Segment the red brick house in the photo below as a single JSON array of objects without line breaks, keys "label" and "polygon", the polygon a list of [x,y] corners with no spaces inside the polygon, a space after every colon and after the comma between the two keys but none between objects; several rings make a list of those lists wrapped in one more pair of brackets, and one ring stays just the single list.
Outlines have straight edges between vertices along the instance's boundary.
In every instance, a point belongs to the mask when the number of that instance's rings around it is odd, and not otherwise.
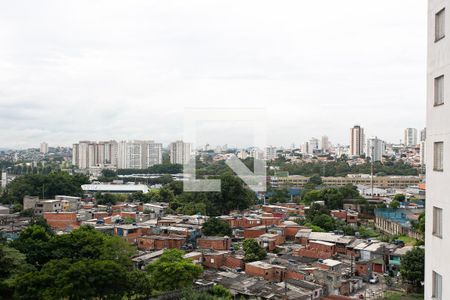
[{"label": "red brick house", "polygon": [[197,247],[203,249],[224,250],[229,250],[231,247],[231,238],[227,237],[228,236],[222,237],[205,236],[201,238],[197,239]]},{"label": "red brick house", "polygon": [[77,218],[76,212],[44,212],[43,215],[44,219],[47,221],[48,225],[54,229],[59,230],[64,230],[70,227],[75,228],[79,226],[80,224]]},{"label": "red brick house", "polygon": [[279,282],[284,280],[286,268],[278,265],[274,265],[260,261],[254,261],[256,262],[246,263],[245,266],[245,273],[250,276],[263,277],[265,280]]},{"label": "red brick house", "polygon": [[256,238],[266,233],[267,231],[267,227],[265,226],[256,226],[258,227],[245,228],[244,231],[244,238],[248,239],[249,238]]},{"label": "red brick house", "polygon": [[142,236],[137,238],[137,243],[138,249],[147,251],[151,250],[172,249],[179,249],[185,244],[186,238],[182,236],[164,236],[152,235],[150,236]]}]

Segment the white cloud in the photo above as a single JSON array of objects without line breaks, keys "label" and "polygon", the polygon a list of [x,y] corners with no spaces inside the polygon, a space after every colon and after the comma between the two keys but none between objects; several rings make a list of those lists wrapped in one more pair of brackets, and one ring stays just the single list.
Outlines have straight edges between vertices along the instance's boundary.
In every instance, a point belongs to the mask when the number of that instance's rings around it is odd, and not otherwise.
[{"label": "white cloud", "polygon": [[[404,127],[424,127],[426,39],[426,3],[404,0],[375,2],[366,0],[328,1],[106,1],[86,1],[25,1],[1,2],[0,8],[0,147],[36,146],[43,139],[53,144],[69,144],[80,139],[135,138],[150,138],[166,143],[181,137],[183,107],[265,107],[269,113],[269,143],[276,145],[298,144],[312,136],[328,135],[332,141],[347,143],[348,128],[359,122],[369,133],[391,141],[399,141]],[[211,135],[211,144],[222,143],[220,139],[232,141],[235,136]]]}]

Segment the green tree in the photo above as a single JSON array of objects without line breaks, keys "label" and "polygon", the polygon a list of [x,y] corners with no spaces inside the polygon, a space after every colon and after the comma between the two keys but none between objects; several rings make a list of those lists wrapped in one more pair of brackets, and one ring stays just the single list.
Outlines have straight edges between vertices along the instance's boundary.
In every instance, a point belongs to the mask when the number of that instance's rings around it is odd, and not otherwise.
[{"label": "green tree", "polygon": [[421,233],[424,234],[425,232],[425,213],[421,213],[419,217],[418,222],[416,226],[416,230]]},{"label": "green tree", "polygon": [[71,264],[69,259],[52,260],[47,264],[38,272],[28,273],[18,278],[15,296],[21,299],[92,299],[96,298],[109,299],[121,299],[127,291],[128,284],[126,274],[124,267],[117,263],[112,261],[100,260],[81,260]]},{"label": "green tree", "polygon": [[26,256],[15,249],[1,243],[0,244],[0,299],[2,298],[1,294],[6,298],[11,298],[14,290],[14,283],[17,277],[20,275],[33,270],[32,266],[26,263]]},{"label": "green tree", "polygon": [[243,249],[245,253],[244,257],[244,261],[249,262],[261,260],[265,258],[267,254],[265,250],[258,243],[255,239],[245,239],[243,243]]},{"label": "green tree", "polygon": [[390,202],[389,207],[395,209],[396,209],[400,207],[400,202],[396,200],[394,200]]},{"label": "green tree", "polygon": [[223,300],[232,299],[232,295],[230,291],[221,285],[217,284],[218,285],[213,286],[212,290],[210,293],[214,296],[218,297],[220,299],[225,299]]},{"label": "green tree", "polygon": [[321,215],[316,215],[312,220],[312,224],[321,228],[325,230],[326,231],[332,231],[336,229],[336,223],[334,219],[330,216],[326,214],[319,214]]},{"label": "green tree", "polygon": [[287,189],[277,189],[273,191],[273,193],[272,197],[270,197],[269,201],[271,204],[280,203],[286,203],[289,198],[289,194]]},{"label": "green tree", "polygon": [[396,194],[395,196],[394,194],[393,201],[401,202],[403,202],[407,199],[406,198],[404,194]]},{"label": "green tree", "polygon": [[202,229],[203,234],[207,236],[231,236],[232,232],[232,230],[229,224],[225,221],[221,219],[212,217],[214,218],[209,219],[203,224]]},{"label": "green tree", "polygon": [[420,286],[420,284],[424,279],[425,254],[425,249],[418,247],[416,247],[406,253],[401,259],[400,271],[402,277],[413,285]]},{"label": "green tree", "polygon": [[162,292],[181,289],[191,287],[194,279],[198,278],[202,272],[202,268],[191,261],[183,258],[183,251],[172,249],[164,252],[159,259],[149,264],[146,268],[147,273],[149,274],[152,287],[158,291]]},{"label": "green tree", "polygon": [[99,205],[115,205],[118,201],[117,196],[109,193],[104,193],[106,194],[96,194],[95,197],[96,203]]},{"label": "green tree", "polygon": [[302,199],[305,203],[309,204],[313,202],[320,201],[322,200],[321,195],[322,195],[320,191],[321,190],[309,190],[311,191],[307,191],[303,196]]},{"label": "green tree", "polygon": [[311,183],[315,185],[316,186],[317,186],[322,184],[322,180],[320,176],[321,175],[314,174],[316,175],[311,176],[309,179],[309,183]]},{"label": "green tree", "polygon": [[32,224],[34,225],[29,226],[22,231],[17,239],[11,242],[11,246],[18,250],[22,253],[26,255],[27,262],[37,267],[41,267],[43,265],[51,259],[52,246],[50,241],[53,237],[52,233],[47,231],[45,227],[36,224]]}]

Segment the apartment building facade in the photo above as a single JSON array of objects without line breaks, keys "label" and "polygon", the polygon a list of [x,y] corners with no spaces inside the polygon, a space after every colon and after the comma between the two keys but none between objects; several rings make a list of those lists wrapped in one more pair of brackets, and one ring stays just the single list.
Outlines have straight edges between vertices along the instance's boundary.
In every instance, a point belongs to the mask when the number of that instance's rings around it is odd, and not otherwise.
[{"label": "apartment building facade", "polygon": [[90,141],[81,141],[73,145],[72,152],[72,164],[80,169],[88,169],[92,167],[115,167],[121,169],[144,169],[157,164],[162,164],[162,144],[149,140],[144,140],[122,141],[118,142],[113,140],[111,141],[102,141],[98,142]]},{"label": "apartment building facade", "polygon": [[364,154],[364,143],[365,139],[364,130],[361,126],[357,125],[354,126],[354,127],[350,129],[350,156],[359,156],[363,154]]},{"label": "apartment building facade", "polygon": [[[404,188],[418,185],[421,181],[419,176],[374,176],[373,179],[374,186],[380,188]],[[342,187],[350,184],[355,186],[360,185],[371,186],[371,179],[370,175],[364,174],[351,174],[345,177],[322,177],[322,185],[332,187]],[[303,188],[309,181],[309,177],[297,175],[284,176],[286,177],[276,176],[272,176],[270,179],[271,186],[275,188],[287,188],[291,187],[298,188]]]},{"label": "apartment building facade", "polygon": [[428,0],[428,32],[427,45],[428,49],[427,70],[427,106],[426,169],[427,177],[426,220],[426,231],[425,236],[426,246],[425,281],[425,299],[443,300],[450,299],[450,266],[446,260],[450,246],[450,237],[447,230],[450,219],[450,203],[447,199],[450,194],[450,187],[449,183],[450,177],[450,110],[448,92],[450,88],[450,41],[447,35],[450,29],[447,15],[450,9],[450,0]]},{"label": "apartment building facade", "polygon": [[170,161],[173,164],[187,164],[189,161],[191,157],[191,145],[190,143],[186,143],[180,140],[178,141],[173,142],[169,145],[169,149]]}]

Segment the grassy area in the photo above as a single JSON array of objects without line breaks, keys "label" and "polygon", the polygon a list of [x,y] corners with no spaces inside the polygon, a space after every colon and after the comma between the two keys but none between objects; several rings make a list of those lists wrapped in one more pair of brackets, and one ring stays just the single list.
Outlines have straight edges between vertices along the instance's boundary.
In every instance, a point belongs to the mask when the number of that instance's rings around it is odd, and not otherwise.
[{"label": "grassy area", "polygon": [[410,294],[392,291],[387,291],[385,294],[385,296],[387,300],[422,300],[424,299],[424,295],[420,294]]},{"label": "grassy area", "polygon": [[417,240],[408,236],[399,236],[397,239],[402,241],[406,244],[404,245],[411,246],[415,246],[417,241]]}]

